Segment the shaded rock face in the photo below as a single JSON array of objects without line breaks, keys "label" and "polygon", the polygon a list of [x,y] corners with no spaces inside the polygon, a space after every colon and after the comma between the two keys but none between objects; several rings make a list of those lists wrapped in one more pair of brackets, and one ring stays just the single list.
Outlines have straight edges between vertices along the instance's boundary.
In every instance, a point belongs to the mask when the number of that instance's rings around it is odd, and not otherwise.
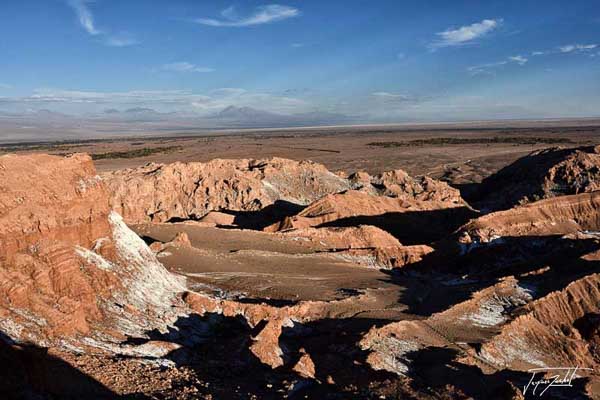
[{"label": "shaded rock face", "polygon": [[104,177],[112,194],[110,200],[112,208],[124,216],[126,221],[138,223],[147,221],[162,222],[174,219],[200,219],[211,211],[225,210],[240,211],[258,211],[280,199],[297,204],[307,204],[326,194],[343,190],[349,187],[347,182],[327,170],[319,164],[274,158],[269,160],[215,160],[205,163],[149,164],[139,168],[108,173]]},{"label": "shaded rock face", "polygon": [[[266,160],[215,160],[205,163],[151,164],[138,168],[112,172],[103,175],[111,193],[110,206],[124,217],[127,222],[135,223],[150,222],[163,222],[176,219],[200,219],[215,211],[235,211],[258,212],[277,202],[283,202],[299,205],[307,205],[327,195],[344,191],[353,188],[370,194],[409,200],[436,201],[457,205],[465,205],[458,190],[452,188],[445,183],[427,177],[413,178],[400,169],[372,177],[365,173],[356,173],[346,179],[329,171],[322,165],[308,161],[300,162],[278,158]],[[222,215],[217,220],[224,220]]]},{"label": "shaded rock face", "polygon": [[136,331],[156,323],[166,323],[175,315],[170,311],[174,295],[184,288],[183,282],[169,274],[158,262],[142,240],[126,227],[119,215],[110,211],[107,192],[102,181],[96,174],[90,158],[81,154],[64,158],[42,155],[0,157],[0,205],[0,329],[14,340],[27,341],[43,345],[54,343],[79,348],[86,345],[77,336],[88,336],[87,344],[93,346],[110,346],[111,336],[117,342],[129,331]]},{"label": "shaded rock face", "polygon": [[[585,336],[577,329],[576,322],[598,311],[598,304],[600,300],[600,274],[596,273],[574,281],[562,290],[553,292],[546,296],[525,306],[522,315],[503,327],[501,333],[483,345],[480,354],[484,359],[497,365],[513,368],[524,368],[529,366],[544,367],[556,365],[578,365],[596,369],[600,366],[598,359],[594,357],[594,338]],[[598,260],[598,254],[588,256]]]},{"label": "shaded rock face", "polygon": [[454,230],[471,218],[475,217],[477,213],[468,207],[460,203],[452,201],[415,200],[414,198],[403,198],[373,195],[362,191],[350,190],[345,192],[327,195],[313,203],[296,215],[287,218],[264,229],[268,231],[284,231],[290,229],[300,229],[312,227],[371,225],[378,227],[390,233],[404,243],[412,245],[417,244],[425,244],[438,240]]},{"label": "shaded rock face", "polygon": [[461,228],[458,235],[462,237],[462,241],[466,246],[476,243],[488,243],[503,237],[545,236],[570,234],[585,231],[595,231],[600,230],[600,192],[592,192],[546,199],[508,210],[491,213],[473,220]]},{"label": "shaded rock face", "polygon": [[589,146],[569,149],[554,148],[537,151],[516,161],[484,180],[477,190],[477,194],[468,200],[473,202],[477,206],[490,211],[506,209],[518,205],[546,198],[594,191],[600,189],[600,151],[598,147]]}]

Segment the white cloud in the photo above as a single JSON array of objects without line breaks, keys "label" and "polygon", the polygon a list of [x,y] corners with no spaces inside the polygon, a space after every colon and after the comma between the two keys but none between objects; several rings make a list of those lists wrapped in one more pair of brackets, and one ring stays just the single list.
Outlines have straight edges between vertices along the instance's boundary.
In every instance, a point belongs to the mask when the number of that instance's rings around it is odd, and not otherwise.
[{"label": "white cloud", "polygon": [[67,0],[67,2],[74,10],[83,29],[89,34],[93,36],[103,37],[102,43],[108,46],[115,47],[124,47],[138,44],[141,43],[130,34],[126,32],[122,32],[117,34],[101,30],[96,27],[93,15],[87,4],[93,3],[94,0]]},{"label": "white cloud", "polygon": [[93,1],[87,0],[68,0],[68,4],[74,9],[77,15],[80,25],[91,35],[98,35],[102,33],[102,31],[98,30],[95,25],[93,16],[90,10],[87,5]]},{"label": "white cloud", "polygon": [[305,46],[305,44],[303,43],[292,43],[291,46],[293,48],[300,48]]},{"label": "white cloud", "polygon": [[163,64],[160,69],[164,71],[179,72],[199,72],[204,73],[209,72],[213,72],[214,70],[213,68],[203,67],[187,62],[177,62],[173,63]]},{"label": "white cloud", "polygon": [[0,83],[0,89],[8,89],[12,88],[12,86],[8,84],[2,83]]},{"label": "white cloud", "polygon": [[599,46],[596,44],[569,44],[571,45],[567,45],[559,47],[560,52],[563,53],[567,53],[585,51],[589,51],[594,49]]},{"label": "white cloud", "polygon": [[274,4],[257,7],[252,14],[245,16],[238,16],[233,6],[229,7],[221,12],[223,18],[219,19],[205,18],[199,18],[194,20],[194,22],[208,26],[219,27],[244,27],[265,24],[299,16],[301,12],[297,9],[292,7]]},{"label": "white cloud", "polygon": [[518,56],[510,56],[508,59],[511,61],[518,63],[519,65],[523,65],[527,63],[528,61],[528,59],[520,55],[516,55]]},{"label": "white cloud", "polygon": [[456,46],[468,44],[488,34],[499,27],[503,21],[502,19],[485,19],[480,22],[474,23],[470,25],[464,26],[454,29],[449,29],[435,34],[439,37],[439,40],[433,43],[431,47],[441,47]]},{"label": "white cloud", "polygon": [[484,64],[473,66],[468,67],[467,70],[473,75],[495,75],[495,70],[499,68],[507,65],[511,63],[515,63],[521,66],[525,65],[528,61],[528,59],[520,54],[515,56],[511,56],[504,60],[496,62]]}]

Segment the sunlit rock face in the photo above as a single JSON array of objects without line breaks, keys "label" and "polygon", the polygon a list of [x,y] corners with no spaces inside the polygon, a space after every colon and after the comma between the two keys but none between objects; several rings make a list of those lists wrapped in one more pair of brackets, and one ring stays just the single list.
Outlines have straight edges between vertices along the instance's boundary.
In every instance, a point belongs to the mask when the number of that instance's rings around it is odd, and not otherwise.
[{"label": "sunlit rock face", "polygon": [[166,271],[143,241],[124,224],[120,216],[109,209],[108,193],[102,179],[97,175],[89,155],[77,154],[66,158],[43,155],[21,156],[8,155],[0,157],[0,297],[0,329],[14,340],[79,349],[87,346],[117,349],[117,344],[127,335],[139,333],[153,326],[163,326],[171,322],[178,312],[173,306],[176,294],[184,289],[184,282]]}]

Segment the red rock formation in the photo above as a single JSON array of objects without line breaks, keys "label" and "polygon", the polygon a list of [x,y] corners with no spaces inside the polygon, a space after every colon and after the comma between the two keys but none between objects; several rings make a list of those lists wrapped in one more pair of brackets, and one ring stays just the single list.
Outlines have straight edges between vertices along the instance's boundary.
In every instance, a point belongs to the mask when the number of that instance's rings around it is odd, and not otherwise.
[{"label": "red rock formation", "polygon": [[[598,361],[591,356],[590,343],[585,339],[574,325],[576,321],[591,313],[597,313],[600,300],[600,274],[592,274],[573,282],[562,290],[554,292],[525,306],[518,317],[503,327],[501,333],[482,346],[480,356],[497,366],[520,370],[526,370],[530,368],[550,366],[575,366],[598,369]],[[600,260],[598,253],[588,256]]]},{"label": "red rock formation", "polygon": [[313,243],[315,247],[321,247],[332,250],[359,249],[370,249],[402,246],[398,240],[388,233],[376,227],[367,225],[362,225],[357,227],[340,227],[318,228],[304,228],[287,231],[282,233],[287,237],[291,237],[300,238],[306,241]]},{"label": "red rock formation", "polygon": [[426,244],[440,239],[452,232],[471,218],[478,214],[471,209],[459,203],[428,200],[417,200],[410,198],[401,198],[373,195],[362,191],[350,190],[345,192],[328,195],[313,203],[296,215],[287,218],[264,229],[270,232],[314,227],[372,225],[387,231],[404,243],[411,245],[416,244]]},{"label": "red rock formation", "polygon": [[47,155],[24,156],[8,155],[0,157],[0,260],[4,260],[42,239],[64,241],[88,247],[98,238],[105,236],[109,230],[108,221],[108,197],[90,158],[82,154],[77,154],[70,157],[60,158]]},{"label": "red rock formation", "polygon": [[374,259],[370,266],[382,268],[396,268],[419,261],[434,249],[425,245],[403,246],[398,240],[388,233],[376,227],[367,225],[361,225],[357,227],[339,227],[305,228],[288,230],[280,233],[284,236],[298,238],[312,243],[314,247],[355,257],[360,264],[361,259],[370,258]]},{"label": "red rock formation", "polygon": [[600,189],[600,153],[598,147],[589,146],[569,149],[554,148],[536,151],[504,168],[484,180],[478,190],[479,194],[477,203],[482,207],[491,210],[507,209],[516,205],[551,197],[589,192]]},{"label": "red rock formation", "polygon": [[600,229],[600,192],[593,192],[547,199],[504,211],[495,212],[478,218],[465,225],[461,230],[461,242],[468,244],[474,242],[488,242],[504,236],[537,236],[569,234],[587,230],[595,231]]},{"label": "red rock formation", "polygon": [[109,208],[107,193],[101,179],[97,176],[89,156],[79,154],[64,158],[44,155],[22,156],[7,155],[0,158],[0,329],[14,339],[46,344],[56,342],[80,346],[75,336],[82,335],[91,338],[86,344],[100,345],[100,334],[122,338],[123,333],[139,331],[164,317],[167,323],[169,313],[164,314],[164,309],[170,308],[172,295],[183,288],[181,280],[172,277],[157,261],[141,239],[131,232]]},{"label": "red rock formation", "polygon": [[412,177],[402,170],[389,171],[371,178],[370,184],[376,193],[386,196],[427,201],[437,201],[464,205],[465,204],[458,190],[450,187],[447,183],[433,179],[429,177]]},{"label": "red rock formation", "polygon": [[389,213],[404,213],[418,211],[428,211],[448,208],[459,207],[454,203],[448,203],[433,201],[421,201],[373,195],[359,191],[352,190],[341,193],[328,195],[313,203],[298,214],[294,216],[286,218],[281,222],[266,228],[265,231],[272,231],[313,227],[321,225],[346,218],[383,215]]},{"label": "red rock formation", "polygon": [[[111,206],[129,222],[164,222],[173,218],[198,219],[205,217],[212,211],[226,210],[235,211],[258,211],[280,200],[302,205],[311,203],[327,195],[353,188],[375,195],[394,197],[406,200],[433,201],[456,205],[465,205],[458,190],[451,188],[445,183],[427,177],[413,178],[400,169],[372,177],[364,173],[357,173],[346,179],[329,171],[322,165],[306,161],[300,162],[278,158],[267,160],[215,160],[205,163],[149,164],[143,167],[107,173],[104,177],[111,191]],[[220,221],[224,216],[214,215]]]},{"label": "red rock formation", "polygon": [[111,172],[104,175],[111,193],[111,206],[129,222],[164,222],[173,218],[194,219],[202,218],[211,211],[226,210],[249,211],[257,211],[279,200],[289,201],[298,204],[307,204],[329,193],[341,191],[349,187],[347,182],[330,172],[322,165],[306,161],[300,162],[284,159],[274,158],[269,160],[215,160],[205,163],[149,164],[139,168]]}]

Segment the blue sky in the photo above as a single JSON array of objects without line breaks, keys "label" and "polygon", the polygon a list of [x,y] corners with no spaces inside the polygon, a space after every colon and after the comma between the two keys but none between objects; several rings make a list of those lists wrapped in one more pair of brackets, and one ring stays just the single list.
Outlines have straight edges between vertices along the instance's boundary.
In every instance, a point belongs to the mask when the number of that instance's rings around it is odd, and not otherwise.
[{"label": "blue sky", "polygon": [[290,1],[275,3],[250,1],[164,0],[5,0],[0,7],[0,111],[17,112],[45,109],[72,114],[98,113],[109,108],[148,107],[161,111],[206,116],[232,104],[287,114],[320,111],[358,116],[368,122],[434,121],[474,119],[600,116],[600,6],[596,0],[494,1],[356,1]]}]

